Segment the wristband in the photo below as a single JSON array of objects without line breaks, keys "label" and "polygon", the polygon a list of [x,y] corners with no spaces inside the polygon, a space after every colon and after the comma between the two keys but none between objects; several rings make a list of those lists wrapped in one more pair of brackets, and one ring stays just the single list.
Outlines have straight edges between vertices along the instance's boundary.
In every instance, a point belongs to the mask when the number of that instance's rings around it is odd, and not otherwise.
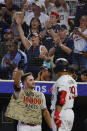
[{"label": "wristband", "polygon": [[50,131],[53,131],[52,127],[51,129],[50,127]]},{"label": "wristband", "polygon": [[21,89],[22,88],[18,88],[15,84],[13,86],[15,91],[20,91]]}]

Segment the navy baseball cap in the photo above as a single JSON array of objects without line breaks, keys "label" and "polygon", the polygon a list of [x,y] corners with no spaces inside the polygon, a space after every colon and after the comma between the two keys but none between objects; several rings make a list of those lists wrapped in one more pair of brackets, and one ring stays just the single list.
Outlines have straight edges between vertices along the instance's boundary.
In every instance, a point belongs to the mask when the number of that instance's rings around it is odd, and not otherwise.
[{"label": "navy baseball cap", "polygon": [[84,70],[80,73],[84,75],[87,76],[87,69]]},{"label": "navy baseball cap", "polygon": [[42,66],[41,65],[40,70],[44,69],[50,71],[48,72],[52,72],[52,69],[51,68],[47,68],[47,66]]},{"label": "navy baseball cap", "polygon": [[59,30],[67,30],[67,26],[63,24],[61,26],[60,24]]}]

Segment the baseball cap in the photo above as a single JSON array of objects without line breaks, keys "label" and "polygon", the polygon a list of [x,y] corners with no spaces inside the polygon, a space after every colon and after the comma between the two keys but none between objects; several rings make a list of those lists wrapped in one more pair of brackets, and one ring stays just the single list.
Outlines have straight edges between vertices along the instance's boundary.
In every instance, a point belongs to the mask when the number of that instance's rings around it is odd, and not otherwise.
[{"label": "baseball cap", "polygon": [[42,66],[41,65],[40,70],[44,69],[50,71],[48,72],[52,72],[52,69],[50,68],[45,67],[47,66]]},{"label": "baseball cap", "polygon": [[84,70],[80,73],[84,75],[87,76],[87,69]]},{"label": "baseball cap", "polygon": [[59,14],[57,12],[53,11],[52,11],[50,15],[54,15],[58,17],[59,19]]},{"label": "baseball cap", "polygon": [[4,32],[5,33],[13,34],[14,36],[14,32],[13,29],[9,28],[10,29],[5,29]]},{"label": "baseball cap", "polygon": [[38,37],[40,35],[36,32],[35,32],[31,34],[30,37],[34,36]]},{"label": "baseball cap", "polygon": [[66,25],[62,24],[61,26],[60,24],[59,30],[67,30],[67,29]]}]

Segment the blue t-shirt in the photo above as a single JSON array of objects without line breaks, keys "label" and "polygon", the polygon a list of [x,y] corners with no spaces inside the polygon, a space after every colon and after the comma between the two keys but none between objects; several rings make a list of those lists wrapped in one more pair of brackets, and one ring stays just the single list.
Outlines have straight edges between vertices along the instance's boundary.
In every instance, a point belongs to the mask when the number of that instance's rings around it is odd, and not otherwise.
[{"label": "blue t-shirt", "polygon": [[12,64],[16,64],[18,67],[18,65],[22,58],[23,55],[24,59],[24,64],[28,63],[27,62],[27,58],[25,53],[20,50],[19,49],[14,59],[11,60],[10,58],[11,56],[10,52],[9,52],[3,57],[1,65],[3,69],[4,68],[6,67],[6,62],[4,61],[4,57],[5,58],[9,59]]}]

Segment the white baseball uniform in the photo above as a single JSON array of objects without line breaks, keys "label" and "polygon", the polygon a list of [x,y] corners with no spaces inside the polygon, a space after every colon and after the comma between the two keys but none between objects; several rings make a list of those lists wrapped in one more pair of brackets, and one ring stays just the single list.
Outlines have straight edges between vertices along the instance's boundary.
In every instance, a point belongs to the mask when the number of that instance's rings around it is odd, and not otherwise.
[{"label": "white baseball uniform", "polygon": [[64,75],[60,77],[56,82],[53,87],[52,93],[51,108],[52,112],[51,117],[52,115],[52,121],[53,131],[57,131],[57,128],[54,122],[54,118],[53,118],[54,116],[56,104],[58,92],[62,91],[66,91],[67,95],[66,93],[66,97],[65,100],[66,98],[66,102],[62,107],[62,109],[59,115],[60,117],[61,122],[62,120],[61,127],[58,128],[58,131],[71,131],[73,125],[74,117],[74,113],[72,109],[73,108],[74,100],[74,99],[77,95],[77,86],[76,82],[71,76],[67,75]]}]

